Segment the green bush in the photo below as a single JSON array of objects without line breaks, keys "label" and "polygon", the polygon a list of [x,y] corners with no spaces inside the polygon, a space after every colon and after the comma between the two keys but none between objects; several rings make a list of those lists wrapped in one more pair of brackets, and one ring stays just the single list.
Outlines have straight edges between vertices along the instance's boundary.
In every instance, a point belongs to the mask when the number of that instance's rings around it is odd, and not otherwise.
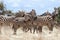
[{"label": "green bush", "polygon": [[58,14],[57,18],[56,18],[58,23],[60,23],[60,7],[58,7]]}]

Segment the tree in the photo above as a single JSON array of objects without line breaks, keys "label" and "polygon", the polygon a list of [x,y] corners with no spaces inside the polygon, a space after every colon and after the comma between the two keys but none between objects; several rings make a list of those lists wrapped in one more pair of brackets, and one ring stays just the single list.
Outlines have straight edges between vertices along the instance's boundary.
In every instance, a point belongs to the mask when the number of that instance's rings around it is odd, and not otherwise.
[{"label": "tree", "polygon": [[11,16],[15,14],[11,11],[13,10],[5,10],[4,13],[4,15]]},{"label": "tree", "polygon": [[60,7],[58,7],[58,15],[56,19],[59,24],[60,22]]},{"label": "tree", "polygon": [[0,2],[0,14],[4,14],[4,11],[5,7],[3,2]]}]

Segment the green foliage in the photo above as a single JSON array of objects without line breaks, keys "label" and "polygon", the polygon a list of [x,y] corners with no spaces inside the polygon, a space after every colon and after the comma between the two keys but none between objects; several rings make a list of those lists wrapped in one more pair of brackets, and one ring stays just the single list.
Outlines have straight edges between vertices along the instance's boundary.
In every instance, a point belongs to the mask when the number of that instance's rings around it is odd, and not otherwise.
[{"label": "green foliage", "polygon": [[4,6],[3,2],[0,2],[0,10],[4,10],[5,7]]},{"label": "green foliage", "polygon": [[60,23],[60,7],[58,7],[58,14],[57,18],[56,18],[58,23]]},{"label": "green foliage", "polygon": [[0,15],[4,15],[4,13],[5,7],[3,2],[0,2],[0,11],[2,11],[2,14]]}]

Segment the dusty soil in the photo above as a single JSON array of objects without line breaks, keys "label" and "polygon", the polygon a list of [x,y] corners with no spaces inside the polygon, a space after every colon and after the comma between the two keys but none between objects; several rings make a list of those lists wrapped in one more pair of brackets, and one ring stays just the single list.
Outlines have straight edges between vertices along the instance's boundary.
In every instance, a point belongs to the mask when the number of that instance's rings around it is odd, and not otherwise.
[{"label": "dusty soil", "polygon": [[0,40],[60,40],[60,29],[58,28],[56,28],[54,27],[52,32],[50,33],[51,32],[47,29],[49,28],[43,27],[43,32],[41,33],[36,33],[35,31],[35,34],[28,32],[24,32],[19,28],[17,31],[17,35],[13,35],[13,30],[9,27],[4,27],[6,26],[2,27],[1,31],[2,33],[0,35]]}]

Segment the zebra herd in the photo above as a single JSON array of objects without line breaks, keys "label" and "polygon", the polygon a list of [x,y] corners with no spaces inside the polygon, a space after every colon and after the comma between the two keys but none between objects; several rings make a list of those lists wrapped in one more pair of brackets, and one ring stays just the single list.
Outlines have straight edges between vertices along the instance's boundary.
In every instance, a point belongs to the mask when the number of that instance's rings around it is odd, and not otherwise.
[{"label": "zebra herd", "polygon": [[23,31],[26,32],[30,31],[32,34],[32,30],[33,28],[33,33],[35,33],[35,31],[40,32],[42,32],[42,28],[43,26],[47,26],[51,32],[52,30],[53,32],[54,23],[54,19],[57,12],[55,10],[55,14],[53,15],[49,14],[49,12],[45,12],[49,15],[38,15],[40,16],[36,15],[35,9],[34,11],[32,8],[32,11],[28,13],[25,13],[21,11],[19,15],[20,16],[7,16],[7,17],[3,15],[0,15],[0,33],[1,31],[1,27],[4,25],[13,26],[11,27],[14,31],[14,33],[15,35],[18,28],[22,28]]}]

